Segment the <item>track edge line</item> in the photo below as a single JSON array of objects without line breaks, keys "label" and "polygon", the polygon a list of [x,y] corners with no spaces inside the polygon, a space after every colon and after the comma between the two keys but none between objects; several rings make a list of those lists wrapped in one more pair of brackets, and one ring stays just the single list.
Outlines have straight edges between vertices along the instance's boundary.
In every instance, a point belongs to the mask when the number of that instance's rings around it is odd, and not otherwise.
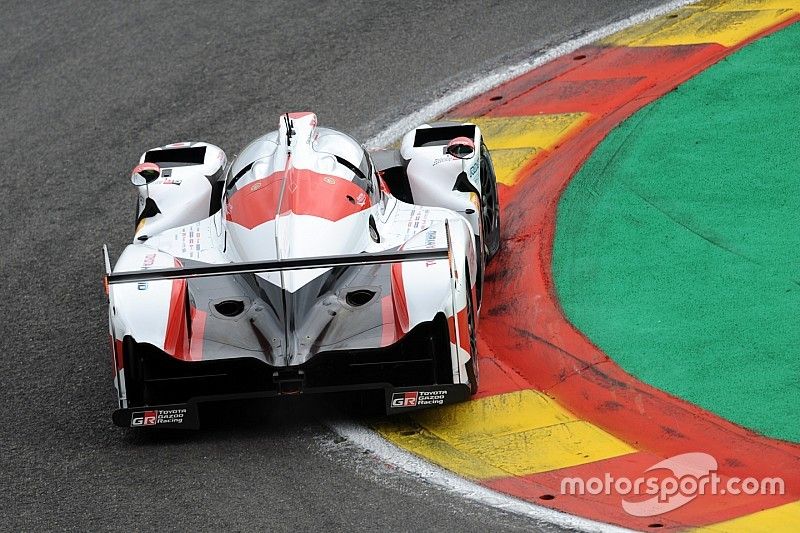
[{"label": "track edge line", "polygon": [[598,532],[627,533],[633,530],[581,517],[546,507],[533,504],[486,487],[464,478],[399,447],[386,440],[373,430],[349,421],[328,422],[329,427],[352,443],[372,453],[381,459],[411,474],[461,497],[493,508],[548,524],[585,532]]}]

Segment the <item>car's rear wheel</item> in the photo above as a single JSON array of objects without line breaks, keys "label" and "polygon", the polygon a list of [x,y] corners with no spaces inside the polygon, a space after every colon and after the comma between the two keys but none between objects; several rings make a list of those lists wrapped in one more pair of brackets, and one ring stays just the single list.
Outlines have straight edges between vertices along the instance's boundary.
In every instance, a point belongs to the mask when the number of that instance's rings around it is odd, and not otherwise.
[{"label": "car's rear wheel", "polygon": [[485,144],[481,143],[481,189],[482,197],[481,210],[483,233],[483,246],[486,264],[494,257],[500,248],[500,212],[496,176],[490,154]]}]

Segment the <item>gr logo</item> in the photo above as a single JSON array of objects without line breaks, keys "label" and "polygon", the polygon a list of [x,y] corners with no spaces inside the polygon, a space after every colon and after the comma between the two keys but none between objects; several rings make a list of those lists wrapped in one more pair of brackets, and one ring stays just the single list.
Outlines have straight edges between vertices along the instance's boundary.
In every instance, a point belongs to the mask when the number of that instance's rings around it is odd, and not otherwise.
[{"label": "gr logo", "polygon": [[406,392],[396,393],[393,394],[391,403],[392,407],[413,407],[417,405],[418,393],[419,392],[414,391],[410,392]]},{"label": "gr logo", "polygon": [[134,412],[131,421],[131,426],[136,427],[156,425],[157,421],[157,410],[152,410],[150,411],[138,412]]}]

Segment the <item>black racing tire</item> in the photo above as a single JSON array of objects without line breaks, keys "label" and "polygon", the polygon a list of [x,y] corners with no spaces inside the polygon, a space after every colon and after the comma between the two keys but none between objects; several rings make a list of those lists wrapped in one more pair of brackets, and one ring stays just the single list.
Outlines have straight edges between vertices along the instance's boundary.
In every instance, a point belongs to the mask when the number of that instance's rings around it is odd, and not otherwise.
[{"label": "black racing tire", "polygon": [[500,212],[496,176],[490,154],[485,144],[481,142],[481,155],[480,159],[481,171],[481,218],[483,230],[483,246],[486,264],[497,254],[501,246],[500,225]]},{"label": "black racing tire", "polygon": [[469,287],[470,279],[468,266],[466,269],[466,279],[468,284],[467,307],[467,313],[468,331],[470,339],[470,358],[465,365],[470,386],[470,394],[474,395],[479,391],[480,373],[478,360],[477,337],[477,325],[472,291]]}]

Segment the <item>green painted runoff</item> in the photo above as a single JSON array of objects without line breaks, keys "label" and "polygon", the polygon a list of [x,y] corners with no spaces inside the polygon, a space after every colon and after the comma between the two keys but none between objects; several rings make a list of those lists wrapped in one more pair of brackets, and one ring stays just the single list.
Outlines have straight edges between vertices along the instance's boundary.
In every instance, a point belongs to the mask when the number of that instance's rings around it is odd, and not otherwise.
[{"label": "green painted runoff", "polygon": [[553,271],[559,299],[570,321],[626,370],[646,382],[765,435],[800,443],[800,59],[800,23],[741,49],[632,116],[605,139],[569,185],[559,204],[553,263]]}]

